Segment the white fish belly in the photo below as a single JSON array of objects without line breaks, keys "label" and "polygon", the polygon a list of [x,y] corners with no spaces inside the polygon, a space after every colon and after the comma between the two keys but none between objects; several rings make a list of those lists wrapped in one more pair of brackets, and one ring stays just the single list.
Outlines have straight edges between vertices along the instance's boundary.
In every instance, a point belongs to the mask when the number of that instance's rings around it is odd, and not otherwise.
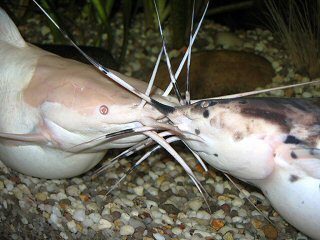
[{"label": "white fish belly", "polygon": [[268,198],[273,206],[280,214],[280,215],[299,230],[314,239],[320,239],[320,186],[320,180],[318,179],[307,176],[302,177],[298,177],[277,167],[271,177],[262,184],[259,184],[264,193]]},{"label": "white fish belly", "polygon": [[50,179],[65,178],[76,176],[89,170],[97,164],[104,156],[105,152],[91,153],[77,153],[77,154],[66,152],[61,150],[43,146],[32,145],[8,146],[0,144],[1,161],[7,166],[15,170],[31,176]]}]

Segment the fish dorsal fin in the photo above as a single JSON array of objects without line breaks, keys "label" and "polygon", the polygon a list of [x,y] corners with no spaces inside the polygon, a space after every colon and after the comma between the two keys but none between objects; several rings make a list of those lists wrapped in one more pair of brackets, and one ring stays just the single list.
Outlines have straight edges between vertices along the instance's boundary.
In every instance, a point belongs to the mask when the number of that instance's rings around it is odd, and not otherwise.
[{"label": "fish dorsal fin", "polygon": [[4,41],[12,45],[20,48],[26,46],[26,43],[22,37],[16,26],[7,14],[1,7],[0,10],[0,41]]}]

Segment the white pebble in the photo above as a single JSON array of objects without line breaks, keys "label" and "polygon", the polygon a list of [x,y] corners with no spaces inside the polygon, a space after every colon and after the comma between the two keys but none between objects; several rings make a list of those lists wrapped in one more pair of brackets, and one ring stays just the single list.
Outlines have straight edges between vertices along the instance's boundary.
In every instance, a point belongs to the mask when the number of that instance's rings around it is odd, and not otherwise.
[{"label": "white pebble", "polygon": [[154,206],[157,207],[158,207],[158,204],[154,201],[150,200],[146,200],[144,201],[147,206],[148,209],[149,207],[149,209]]},{"label": "white pebble", "polygon": [[174,224],[173,219],[167,215],[165,214],[163,215],[162,216],[162,220],[166,223],[172,225]]},{"label": "white pebble", "polygon": [[154,233],[153,235],[156,240],[166,240],[164,239],[166,238],[159,233]]},{"label": "white pebble", "polygon": [[236,216],[232,218],[232,222],[235,223],[241,223],[243,220],[243,218],[238,216]]},{"label": "white pebble", "polygon": [[91,213],[90,215],[89,213],[89,218],[93,220],[92,221],[95,223],[98,223],[99,222],[101,218],[100,214],[96,213]]},{"label": "white pebble", "polygon": [[50,221],[55,224],[58,225],[60,221],[60,218],[56,215],[53,213],[50,215]]},{"label": "white pebble", "polygon": [[55,206],[53,206],[52,209],[52,213],[56,215],[58,217],[62,217],[60,210],[60,209]]},{"label": "white pebble", "polygon": [[169,190],[170,188],[170,182],[166,181],[165,181],[161,184],[160,189],[160,190],[164,192]]},{"label": "white pebble", "polygon": [[135,193],[139,196],[143,196],[144,190],[145,189],[141,186],[136,186],[138,187],[133,188],[134,193]]},{"label": "white pebble", "polygon": [[173,229],[172,227],[172,231],[171,229],[172,233],[173,233],[177,235],[179,235],[183,232],[182,231],[179,227],[174,227]]},{"label": "white pebble", "polygon": [[188,202],[189,207],[193,210],[195,211],[199,210],[202,205],[202,200],[198,198],[194,199]]},{"label": "white pebble", "polygon": [[304,92],[302,95],[302,97],[307,98],[308,98],[312,97],[312,93],[308,92]]},{"label": "white pebble", "polygon": [[162,217],[162,213],[156,209],[155,209],[151,211],[151,215],[152,215],[154,219],[161,219]]},{"label": "white pebble", "polygon": [[85,210],[83,209],[76,209],[73,214],[73,218],[77,221],[80,221],[81,222],[85,220],[85,215],[86,217],[85,212]]},{"label": "white pebble", "polygon": [[58,200],[66,199],[67,197],[67,196],[64,192],[60,192],[56,195],[57,199]]},{"label": "white pebble", "polygon": [[9,192],[12,191],[14,189],[14,185],[13,182],[7,179],[5,179],[4,182],[5,186],[8,192],[9,190]]},{"label": "white pebble", "polygon": [[138,211],[134,209],[132,211],[131,209],[130,215],[133,216],[138,216],[139,215],[139,211]]},{"label": "white pebble", "polygon": [[98,228],[101,230],[106,229],[107,229],[111,228],[113,224],[109,221],[105,219],[100,219]]},{"label": "white pebble", "polygon": [[237,198],[232,201],[232,205],[236,207],[241,207],[244,203],[244,201],[242,199],[238,198]]},{"label": "white pebble", "polygon": [[212,237],[212,233],[210,233],[200,230],[196,229],[198,230],[195,230],[193,234],[194,234],[194,235],[198,233],[199,234],[204,238],[208,237]]},{"label": "white pebble", "polygon": [[225,216],[225,214],[223,210],[221,209],[217,211],[212,214],[212,217],[215,219],[223,219]]},{"label": "white pebble", "polygon": [[132,235],[134,232],[134,228],[132,226],[128,225],[125,225],[121,227],[120,230],[120,235],[124,236],[125,235]]},{"label": "white pebble", "polygon": [[92,219],[87,217],[86,217],[83,222],[82,221],[83,226],[87,227],[91,227],[94,223]]},{"label": "white pebble", "polygon": [[94,211],[97,212],[99,208],[98,209],[98,205],[94,202],[90,202],[92,203],[87,204],[87,206],[86,206],[88,210]]},{"label": "white pebble", "polygon": [[207,219],[210,219],[211,215],[207,212],[203,210],[201,210],[197,212],[197,218],[209,220]]},{"label": "white pebble", "polygon": [[223,184],[219,183],[215,185],[215,192],[220,193],[218,194],[223,194],[224,190]]},{"label": "white pebble", "polygon": [[153,187],[148,187],[150,188],[146,188],[149,193],[154,196],[157,196],[158,194],[158,189]]},{"label": "white pebble", "polygon": [[69,230],[73,233],[76,233],[77,231],[76,224],[74,220],[70,220],[72,221],[67,222],[67,226]]},{"label": "white pebble", "polygon": [[63,239],[67,240],[68,239],[68,235],[64,232],[60,232],[60,235]]},{"label": "white pebble", "polygon": [[130,219],[130,215],[126,213],[121,213],[121,218],[123,221],[124,222],[128,222]]},{"label": "white pebble", "polygon": [[238,212],[238,216],[242,217],[246,217],[247,215],[247,214],[246,210],[242,209],[239,209]]},{"label": "white pebble", "polygon": [[71,196],[76,197],[80,195],[80,190],[74,185],[70,185],[72,186],[68,186],[66,189],[66,193]]},{"label": "white pebble", "polygon": [[21,220],[22,223],[26,225],[27,223],[28,225],[28,220],[24,217],[22,217]]}]

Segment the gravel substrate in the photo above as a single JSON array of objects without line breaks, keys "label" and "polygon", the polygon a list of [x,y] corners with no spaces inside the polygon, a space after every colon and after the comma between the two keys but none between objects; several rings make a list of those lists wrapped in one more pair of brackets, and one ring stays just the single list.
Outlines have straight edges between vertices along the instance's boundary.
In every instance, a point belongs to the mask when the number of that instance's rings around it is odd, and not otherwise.
[{"label": "gravel substrate", "polygon": [[[168,239],[222,239],[226,240],[239,239],[309,239],[287,223],[274,211],[269,202],[257,189],[234,180],[241,189],[241,192],[220,173],[211,168],[206,174],[185,149],[179,148],[183,157],[195,171],[198,178],[211,196],[208,200],[209,208],[183,169],[163,152],[151,157],[123,181],[117,188],[107,195],[108,190],[132,164],[135,158],[122,160],[104,174],[92,180],[90,172],[76,178],[61,180],[48,180],[29,177],[6,168],[2,163],[0,167],[0,239],[142,239],[146,240],[153,239],[161,240]],[[251,31],[233,33],[229,35],[237,39],[237,44],[233,46],[232,42],[224,46],[226,40],[222,41],[216,32],[229,32],[227,28],[211,22],[205,22],[195,46],[195,50],[200,49],[228,48],[252,51],[267,58],[272,64],[277,73],[270,87],[300,81],[308,81],[308,78],[295,73],[292,67],[286,64],[286,57],[282,51],[278,50],[277,45],[270,32],[258,29]],[[129,45],[126,61],[121,69],[122,73],[144,78],[146,71],[152,68],[161,45],[159,35],[151,31],[145,32],[140,18],[131,29],[132,38]],[[309,97],[320,95],[319,86],[308,86],[286,91],[277,91],[272,94],[279,96],[288,95]],[[250,199],[262,213],[271,220],[272,224],[251,205],[246,198]],[[41,24],[39,19],[31,19],[28,24]],[[115,35],[120,38],[121,28],[119,27]],[[42,27],[41,32],[47,35],[46,27]],[[177,51],[171,51],[170,56],[177,55]],[[106,155],[111,158],[115,153]],[[29,29],[24,26],[22,30]]]}]

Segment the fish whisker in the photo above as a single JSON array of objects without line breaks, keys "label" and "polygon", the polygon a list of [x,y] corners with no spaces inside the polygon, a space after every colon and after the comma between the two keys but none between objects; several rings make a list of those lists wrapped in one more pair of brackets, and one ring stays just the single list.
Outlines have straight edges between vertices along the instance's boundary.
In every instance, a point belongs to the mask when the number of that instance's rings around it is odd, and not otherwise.
[{"label": "fish whisker", "polygon": [[[124,157],[128,157],[133,154],[155,143],[151,138],[148,138],[131,147],[122,152],[115,157],[110,160],[106,163],[104,164],[93,173],[91,177],[94,178],[98,175],[112,166],[120,159]],[[172,135],[172,133],[167,131],[159,133],[160,136],[164,137]]]},{"label": "fish whisker", "polygon": [[[134,163],[134,165],[128,170],[127,170],[121,178],[117,180],[115,184],[112,186],[111,187],[106,194],[106,196],[118,186],[126,177],[130,174],[145,160],[151,156],[151,154],[155,153],[158,150],[162,148],[162,146],[161,145],[157,145],[147,152],[141,157],[140,157],[138,161]],[[166,139],[167,142],[170,143],[181,140],[175,136],[174,136]]]}]

